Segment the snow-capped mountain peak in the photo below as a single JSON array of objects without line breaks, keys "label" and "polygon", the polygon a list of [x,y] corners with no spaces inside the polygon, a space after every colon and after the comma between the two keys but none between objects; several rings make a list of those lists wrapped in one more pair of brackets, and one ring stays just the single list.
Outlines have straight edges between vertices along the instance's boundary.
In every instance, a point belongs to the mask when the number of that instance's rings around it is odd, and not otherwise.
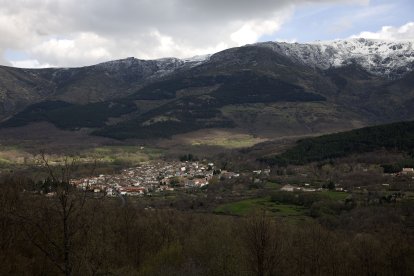
[{"label": "snow-capped mountain peak", "polygon": [[280,54],[285,55],[297,62],[305,65],[322,69],[328,69],[332,67],[339,67],[351,64],[356,63],[372,74],[393,78],[397,78],[414,69],[414,41],[397,41],[399,42],[358,38],[353,39],[329,41],[318,41],[310,43],[298,44],[300,43],[269,42],[254,44],[260,47],[266,47],[271,49]]},{"label": "snow-capped mountain peak", "polygon": [[[324,70],[340,67],[352,64],[357,64],[372,74],[393,79],[398,78],[409,72],[414,71],[414,41],[389,41],[358,38],[352,39],[328,41],[319,41],[307,43],[265,42],[246,46],[262,47],[271,49],[278,54],[286,56],[294,62],[300,64]],[[154,78],[167,75],[181,69],[190,68],[207,63],[211,60],[212,55],[203,55],[184,59],[172,58],[164,58],[153,60],[142,60],[134,58],[129,58],[102,63],[97,66],[103,68],[109,72],[116,73],[120,70],[133,70],[141,72],[146,76],[150,76]],[[214,55],[216,63],[224,55]],[[231,48],[220,53],[225,53],[232,50]]]}]

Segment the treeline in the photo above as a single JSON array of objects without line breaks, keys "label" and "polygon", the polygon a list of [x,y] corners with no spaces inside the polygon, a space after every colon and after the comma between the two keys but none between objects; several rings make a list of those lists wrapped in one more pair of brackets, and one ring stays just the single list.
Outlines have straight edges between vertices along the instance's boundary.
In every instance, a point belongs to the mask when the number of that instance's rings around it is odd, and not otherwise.
[{"label": "treeline", "polygon": [[33,122],[44,121],[52,123],[56,126],[63,129],[74,129],[84,127],[101,127],[105,126],[108,119],[112,117],[118,117],[122,115],[136,111],[138,109],[132,101],[120,100],[109,102],[90,103],[83,105],[73,104],[61,101],[47,101],[31,105],[22,111],[0,125],[2,127],[14,127],[23,126]]},{"label": "treeline", "polygon": [[296,145],[292,148],[279,155],[259,159],[271,165],[279,165],[283,166],[288,164],[301,165],[311,162],[337,158],[347,156],[354,154],[364,153],[382,149],[395,150],[406,152],[414,157],[414,122],[402,122],[392,124],[363,128],[346,132],[325,135],[318,137],[299,140]]},{"label": "treeline", "polygon": [[234,123],[226,119],[220,120],[198,120],[193,117],[191,113],[187,112],[188,117],[182,120],[178,119],[178,120],[174,117],[170,118],[165,121],[158,122],[148,125],[143,125],[144,121],[133,119],[112,126],[108,126],[97,130],[91,133],[94,135],[108,137],[121,140],[131,138],[145,139],[164,138],[169,138],[174,135],[193,131],[206,128],[229,128],[234,127]]},{"label": "treeline", "polygon": [[161,138],[168,138],[174,135],[193,131],[205,128],[219,128],[234,127],[234,123],[228,119],[222,116],[221,112],[216,107],[216,103],[214,99],[203,99],[202,97],[190,96],[175,100],[145,113],[136,118],[122,122],[112,126],[108,126],[93,132],[93,134],[118,139],[138,138],[142,139]]},{"label": "treeline", "polygon": [[297,101],[325,101],[326,98],[318,94],[307,92],[304,88],[266,75],[251,71],[241,71],[228,75],[224,74],[212,76],[196,76],[176,78],[147,85],[127,98],[138,100],[159,100],[172,99],[177,97],[177,92],[184,89],[193,88],[208,87],[218,85],[221,86],[209,95],[215,98],[218,107],[229,104],[252,103],[263,102],[286,101],[296,102]]},{"label": "treeline", "polygon": [[248,71],[243,71],[238,73],[233,74],[229,80],[222,85],[215,91],[212,94],[220,105],[254,103],[263,103],[287,101],[288,102],[300,102],[323,101],[327,99],[323,96],[307,91],[302,87],[278,79]]},{"label": "treeline", "polygon": [[[282,220],[272,218],[262,211],[245,218],[239,218],[189,212],[180,212],[169,209],[156,210],[135,204],[131,201],[124,205],[118,199],[96,198],[72,189],[63,182],[54,183],[56,195],[48,197],[31,193],[27,188],[28,180],[23,178],[5,178],[0,183],[0,275],[225,275],[414,275],[414,235],[412,227],[414,223],[414,210],[412,206],[389,208],[376,207],[355,209],[342,216],[336,227],[324,226],[313,221],[287,223]],[[295,200],[283,198],[273,198],[273,200]]]},{"label": "treeline", "polygon": [[[144,139],[158,137],[168,138],[174,135],[206,128],[231,128],[235,126],[234,122],[224,117],[219,109],[225,105],[249,103],[286,101],[291,102],[325,101],[324,96],[305,91],[302,87],[290,84],[274,78],[252,72],[241,72],[231,75],[218,75],[213,77],[201,76],[164,81],[148,85],[129,97],[131,99],[159,100],[166,99],[175,99],[163,105],[128,121],[122,122],[116,125],[104,127],[93,134],[119,139],[138,138]],[[215,85],[221,85],[217,89],[209,93],[198,95],[188,95],[178,98],[176,94],[181,90],[188,88],[209,87]],[[161,117],[165,119],[148,124],[152,119]]]},{"label": "treeline", "polygon": [[414,155],[412,158],[408,158],[405,160],[399,162],[393,163],[382,164],[381,166],[383,169],[385,174],[386,173],[396,173],[401,172],[403,168],[408,167],[414,167]]}]

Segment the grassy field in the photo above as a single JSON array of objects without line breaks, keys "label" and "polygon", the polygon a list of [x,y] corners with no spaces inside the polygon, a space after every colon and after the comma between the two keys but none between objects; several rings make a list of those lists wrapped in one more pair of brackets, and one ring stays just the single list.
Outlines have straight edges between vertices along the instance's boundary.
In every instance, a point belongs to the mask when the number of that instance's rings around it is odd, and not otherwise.
[{"label": "grassy field", "polygon": [[265,140],[258,138],[256,138],[250,135],[244,134],[239,134],[231,137],[214,137],[213,139],[209,139],[203,138],[194,139],[191,143],[193,146],[204,145],[214,146],[218,146],[226,148],[241,148],[250,147],[258,143],[265,141]]},{"label": "grassy field", "polygon": [[6,168],[17,165],[34,164],[36,159],[34,155],[33,155],[21,148],[17,146],[0,146],[0,168]]},{"label": "grassy field", "polygon": [[108,163],[124,163],[133,166],[145,161],[158,158],[162,155],[163,151],[159,149],[137,146],[104,146],[100,147],[97,147],[85,152],[81,153],[81,159],[86,161],[91,159],[95,159],[101,162]]},{"label": "grassy field", "polygon": [[237,132],[236,130],[220,129],[204,129],[197,131],[193,132],[174,136],[173,139],[183,144],[190,146],[208,146],[219,147],[227,149],[233,149],[250,147],[256,144],[266,141],[265,139],[251,135],[250,134]]},{"label": "grassy field", "polygon": [[[283,203],[273,202],[270,197],[262,197],[258,198],[254,198],[223,204],[218,206],[214,209],[214,213],[219,214],[231,215],[238,216],[244,216],[248,215],[253,212],[259,210],[264,210],[269,212],[276,217],[281,217],[291,219],[305,219],[309,218],[307,215],[308,208],[299,205]],[[339,201],[343,201],[349,194],[344,192],[324,191],[319,194],[323,196],[332,200]],[[280,188],[279,184],[268,182],[265,186],[266,189],[275,190]]]},{"label": "grassy field", "polygon": [[280,190],[281,186],[282,187],[284,186],[281,184],[268,181],[268,183],[267,181],[264,185],[264,188],[268,190]]},{"label": "grassy field", "polygon": [[274,216],[287,218],[300,219],[304,219],[306,209],[300,206],[293,205],[287,204],[278,204],[270,201],[269,196],[264,198],[258,198],[248,199],[230,203],[227,203],[219,206],[214,209],[214,213],[219,214],[233,215],[240,216],[244,216],[249,214],[257,210],[263,210],[271,212]]},{"label": "grassy field", "polygon": [[[50,165],[56,165],[63,164],[67,158],[76,160],[76,164],[91,164],[95,162],[109,166],[113,165],[118,166],[133,166],[137,165],[141,162],[159,158],[163,154],[162,150],[155,148],[136,146],[101,146],[83,150],[79,150],[69,155],[62,153],[52,153],[44,154]],[[42,162],[40,153],[36,154],[30,152],[23,147],[18,147],[0,146],[0,169],[8,169],[35,167]]]},{"label": "grassy field", "polygon": [[323,191],[322,194],[328,197],[333,200],[345,200],[349,195],[349,194],[345,192],[333,191]]}]

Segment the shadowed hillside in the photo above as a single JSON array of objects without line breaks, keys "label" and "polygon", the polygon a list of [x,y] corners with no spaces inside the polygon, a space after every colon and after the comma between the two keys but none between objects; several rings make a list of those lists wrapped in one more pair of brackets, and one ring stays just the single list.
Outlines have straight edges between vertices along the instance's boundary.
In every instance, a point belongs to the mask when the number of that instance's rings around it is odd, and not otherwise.
[{"label": "shadowed hillside", "polygon": [[370,127],[345,132],[326,135],[318,137],[299,140],[293,148],[287,150],[281,154],[276,156],[263,158],[262,160],[272,165],[281,165],[294,164],[299,165],[315,161],[319,161],[347,156],[354,154],[370,152],[383,149],[402,151],[414,155],[414,122],[403,122],[393,124]]}]

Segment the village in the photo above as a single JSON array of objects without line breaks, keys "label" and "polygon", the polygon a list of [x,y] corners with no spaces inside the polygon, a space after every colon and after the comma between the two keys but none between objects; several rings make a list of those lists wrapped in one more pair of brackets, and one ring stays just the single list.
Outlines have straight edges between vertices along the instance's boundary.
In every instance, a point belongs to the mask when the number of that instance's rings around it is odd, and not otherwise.
[{"label": "village", "polygon": [[116,196],[120,195],[137,196],[149,195],[160,192],[188,189],[199,189],[207,186],[214,175],[228,179],[239,177],[238,173],[215,169],[214,163],[205,161],[201,162],[197,161],[193,162],[166,161],[158,160],[143,163],[139,166],[122,170],[120,174],[110,175],[102,175],[71,180],[71,184],[80,189],[90,191],[96,193],[103,193],[108,196]]},{"label": "village", "polygon": [[[122,195],[135,196],[152,195],[152,193],[168,192],[180,190],[187,190],[201,189],[209,184],[213,177],[223,180],[240,177],[240,173],[217,169],[213,163],[206,160],[200,161],[175,161],[153,160],[141,164],[135,167],[124,169],[118,174],[113,174],[94,176],[71,180],[71,184],[79,189],[96,193],[100,193],[110,197]],[[296,191],[311,192],[316,192],[328,187],[316,187],[306,182],[302,186],[287,184],[281,187],[280,191],[292,192]],[[255,170],[250,172],[251,179],[255,181],[262,181],[258,178],[268,177],[270,173],[270,168],[263,170]],[[389,174],[393,177],[397,177],[407,175],[414,175],[414,168],[403,168],[399,173]],[[331,189],[341,192],[348,192],[338,184]],[[382,184],[382,186],[389,186],[389,184]]]}]

